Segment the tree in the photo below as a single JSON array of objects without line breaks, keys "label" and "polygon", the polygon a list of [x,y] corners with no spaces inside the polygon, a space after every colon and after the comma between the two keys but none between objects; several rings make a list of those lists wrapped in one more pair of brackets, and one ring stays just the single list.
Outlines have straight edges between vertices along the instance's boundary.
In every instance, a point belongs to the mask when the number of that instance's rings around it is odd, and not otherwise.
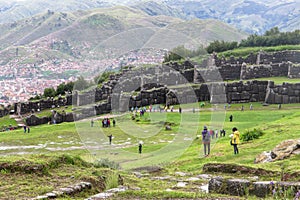
[{"label": "tree", "polygon": [[280,33],[279,28],[277,27],[273,27],[275,28],[272,28],[269,30],[265,32],[264,36],[273,36],[281,34]]},{"label": "tree", "polygon": [[66,86],[65,83],[61,83],[61,84],[57,86],[56,93],[56,95],[64,95],[65,94],[65,90]]},{"label": "tree", "polygon": [[80,76],[75,82],[74,85],[74,89],[79,90],[83,90],[89,87],[89,85],[88,81],[85,80],[84,77]]},{"label": "tree", "polygon": [[108,80],[110,75],[114,73],[113,72],[107,71],[104,72],[98,76],[95,77],[94,80],[95,83],[100,84]]},{"label": "tree", "polygon": [[53,88],[45,88],[44,91],[44,97],[54,97],[56,93],[55,89]]},{"label": "tree", "polygon": [[220,41],[216,40],[216,41],[211,42],[209,45],[206,49],[208,53],[219,52],[221,52],[234,49],[237,48],[238,44],[238,43],[234,41],[235,42],[230,42]]}]

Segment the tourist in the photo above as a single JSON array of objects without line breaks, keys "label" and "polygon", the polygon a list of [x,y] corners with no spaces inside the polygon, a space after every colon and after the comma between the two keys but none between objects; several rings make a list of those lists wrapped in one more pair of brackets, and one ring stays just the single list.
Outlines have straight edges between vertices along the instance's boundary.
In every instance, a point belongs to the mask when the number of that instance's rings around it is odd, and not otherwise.
[{"label": "tourist", "polygon": [[116,124],[116,120],[114,118],[112,122],[113,122],[113,126],[114,128]]},{"label": "tourist", "polygon": [[182,113],[182,109],[183,108],[179,107],[179,113]]},{"label": "tourist", "polygon": [[111,146],[112,142],[112,138],[113,138],[112,134],[108,136],[109,140],[109,143]]},{"label": "tourist", "polygon": [[164,112],[168,112],[167,111],[168,108],[166,104],[164,107]]},{"label": "tourist", "polygon": [[110,127],[110,120],[111,119],[107,118],[107,127]]},{"label": "tourist", "polygon": [[234,154],[238,154],[239,153],[238,148],[237,144],[238,145],[240,141],[240,134],[237,128],[235,126],[232,130],[233,133],[231,134],[233,134],[231,140],[231,142],[234,148]]},{"label": "tourist", "polygon": [[250,110],[253,110],[253,106],[254,105],[250,104]]},{"label": "tourist", "polygon": [[214,139],[214,131],[211,129],[210,128],[209,133],[212,139]]},{"label": "tourist", "polygon": [[94,120],[92,119],[91,119],[91,126],[92,128],[94,124]]},{"label": "tourist", "polygon": [[230,115],[229,118],[230,122],[234,121],[233,120],[233,115]]},{"label": "tourist", "polygon": [[202,132],[202,142],[204,146],[204,156],[208,156],[210,153],[210,133],[208,131],[206,126],[204,126],[204,128]]},{"label": "tourist", "polygon": [[278,104],[278,109],[281,109],[281,104]]},{"label": "tourist", "polygon": [[241,111],[244,111],[244,105],[241,106]]},{"label": "tourist", "polygon": [[220,137],[225,137],[226,132],[223,128],[220,132]]},{"label": "tourist", "polygon": [[138,147],[139,154],[143,153],[142,152],[142,147],[143,143],[144,142],[140,141]]}]

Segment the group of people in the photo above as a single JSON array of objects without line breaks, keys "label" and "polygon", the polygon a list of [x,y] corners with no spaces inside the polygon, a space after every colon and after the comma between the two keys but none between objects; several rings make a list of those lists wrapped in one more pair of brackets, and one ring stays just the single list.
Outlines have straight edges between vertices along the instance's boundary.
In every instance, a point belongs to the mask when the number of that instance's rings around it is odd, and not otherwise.
[{"label": "group of people", "polygon": [[14,128],[11,124],[8,126],[3,126],[1,130],[1,132],[8,131],[10,131],[15,130],[15,126]]},{"label": "group of people", "polygon": [[[102,127],[105,128],[112,126],[111,125],[111,120],[108,118],[104,118],[102,121]],[[92,128],[94,125],[94,119],[91,119],[91,120],[90,124]],[[115,128],[116,123],[115,119],[112,119],[113,128],[114,126]]]},{"label": "group of people", "polygon": [[[102,127],[105,128],[112,126],[111,125],[111,120],[108,118],[104,118],[102,121]],[[115,119],[112,120],[113,127],[115,127],[116,123]]]},{"label": "group of people", "polygon": [[[210,147],[211,139],[213,139],[215,135],[217,139],[218,135],[218,131],[208,130],[207,126],[204,126],[202,133],[202,141],[204,148],[204,155],[207,156],[210,154]],[[238,145],[240,141],[240,134],[237,128],[233,126],[232,131],[230,144],[233,146],[234,150],[234,154],[239,154]],[[221,131],[220,129],[220,137],[225,137],[226,132],[223,128]]]}]

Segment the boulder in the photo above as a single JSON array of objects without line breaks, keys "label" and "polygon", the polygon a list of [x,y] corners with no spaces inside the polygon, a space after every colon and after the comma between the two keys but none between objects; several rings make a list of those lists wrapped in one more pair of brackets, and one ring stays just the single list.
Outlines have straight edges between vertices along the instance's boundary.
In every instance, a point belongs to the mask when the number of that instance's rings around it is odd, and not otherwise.
[{"label": "boulder", "polygon": [[244,196],[246,193],[246,187],[247,189],[250,185],[250,181],[245,179],[228,179],[226,183],[227,183],[227,187],[226,190],[230,195],[239,196]]},{"label": "boulder", "polygon": [[296,139],[297,140],[286,140],[277,145],[272,151],[268,152],[264,152],[257,156],[255,160],[255,163],[261,163],[270,162],[278,160],[282,160],[288,157],[294,152],[300,149],[300,140]]}]

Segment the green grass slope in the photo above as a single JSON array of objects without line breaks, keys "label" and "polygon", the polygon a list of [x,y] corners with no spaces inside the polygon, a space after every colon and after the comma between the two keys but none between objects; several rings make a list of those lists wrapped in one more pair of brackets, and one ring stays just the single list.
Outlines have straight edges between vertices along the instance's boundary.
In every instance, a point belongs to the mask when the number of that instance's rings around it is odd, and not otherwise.
[{"label": "green grass slope", "polygon": [[[284,105],[280,111],[276,105],[264,106],[259,103],[253,103],[254,110],[249,109],[250,104],[244,104],[245,111],[240,111],[241,104],[233,104],[230,109],[223,110],[223,105],[218,105],[217,111],[215,105],[207,105],[202,109],[193,113],[191,108],[199,105],[182,105],[184,111],[181,115],[177,112],[156,113],[147,113],[142,117],[138,117],[133,121],[130,115],[116,117],[117,127],[102,128],[101,120],[95,120],[94,128],[90,126],[90,119],[74,123],[65,123],[53,125],[44,125],[31,127],[31,133],[24,134],[22,129],[0,133],[1,147],[1,155],[0,164],[4,162],[14,162],[24,159],[37,163],[49,163],[47,160],[53,157],[66,155],[71,156],[78,156],[89,162],[94,162],[100,159],[107,158],[111,161],[118,162],[123,170],[124,184],[132,188],[139,187],[140,191],[130,191],[120,194],[119,198],[133,198],[142,197],[146,199],[152,195],[156,198],[184,198],[188,199],[210,197],[216,197],[212,194],[204,194],[194,188],[178,188],[170,192],[164,191],[170,187],[170,183],[160,180],[151,180],[152,176],[174,176],[174,173],[179,171],[188,173],[195,176],[202,173],[202,168],[205,164],[214,163],[234,164],[274,171],[288,173],[299,173],[300,169],[298,163],[299,155],[293,155],[287,159],[270,163],[254,164],[255,157],[264,151],[269,151],[282,141],[289,139],[299,139],[300,133],[300,117],[299,104],[292,104]],[[201,132],[204,125],[210,125],[217,117],[227,132],[226,137],[219,138],[212,141],[211,155],[207,157],[203,157],[203,146],[201,140],[196,138]],[[258,139],[247,142],[242,141],[239,147],[240,154],[234,156],[232,147],[229,143],[229,135],[235,125],[243,135],[247,130],[260,129],[265,133]],[[127,169],[146,166],[152,167],[160,165],[163,171],[141,179],[135,177]],[[16,187],[21,184],[19,179],[9,172],[3,170],[1,175],[8,183],[3,182],[1,192]],[[31,194],[38,194],[52,190],[53,186],[40,189],[31,186]],[[75,174],[75,176],[82,177],[91,173],[75,167],[73,172],[67,175]],[[30,186],[40,183],[50,177],[46,176],[31,177],[32,182]],[[269,177],[258,177],[262,180],[280,180],[280,175]],[[137,144],[143,140],[143,153],[139,156]],[[57,169],[50,173],[51,175],[65,173],[65,168]],[[113,145],[108,145],[108,136],[113,135]],[[23,186],[17,191],[23,195],[27,187]],[[233,176],[243,178],[247,175],[237,173]],[[169,131],[165,130],[166,123],[173,128]],[[230,114],[234,115],[233,122],[229,122]],[[12,180],[17,180],[13,186],[9,187]],[[17,193],[7,193],[8,198]],[[217,174],[219,175],[232,176],[229,174]],[[175,142],[173,147],[169,141]],[[190,142],[185,138],[192,138]],[[8,179],[7,174],[13,178]],[[174,110],[177,111],[177,105]]]}]

